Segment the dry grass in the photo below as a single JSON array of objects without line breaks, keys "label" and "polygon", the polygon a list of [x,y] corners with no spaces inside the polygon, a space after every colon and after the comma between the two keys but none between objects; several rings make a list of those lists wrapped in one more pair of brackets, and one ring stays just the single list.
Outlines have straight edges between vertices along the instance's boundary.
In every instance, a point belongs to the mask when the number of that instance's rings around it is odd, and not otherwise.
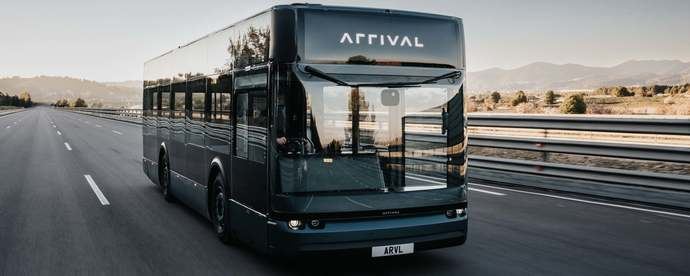
[{"label": "dry grass", "polygon": [[511,93],[501,93],[502,98],[498,103],[494,103],[484,100],[489,96],[484,94],[480,94],[468,102],[468,112],[492,112],[534,114],[556,114],[560,113],[558,107],[563,99],[571,94],[577,94],[584,93],[587,106],[587,114],[633,115],[690,115],[690,93],[678,94],[661,94],[651,97],[640,97],[636,96],[624,97],[618,97],[607,95],[597,95],[594,90],[589,92],[565,92],[557,93],[559,96],[556,103],[552,105],[545,104],[543,99],[545,94],[541,92],[527,92],[528,102],[513,106],[510,104],[510,100],[515,96],[515,92]]}]

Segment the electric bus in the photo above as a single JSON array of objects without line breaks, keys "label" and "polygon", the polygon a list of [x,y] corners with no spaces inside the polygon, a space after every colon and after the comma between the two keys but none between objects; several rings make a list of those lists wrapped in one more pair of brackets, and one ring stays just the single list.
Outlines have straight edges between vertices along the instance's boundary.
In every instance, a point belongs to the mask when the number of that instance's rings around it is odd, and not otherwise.
[{"label": "electric bus", "polygon": [[396,10],[296,4],[277,6],[154,58],[144,63],[143,122],[143,170],[150,180],[160,186],[164,199],[185,204],[210,220],[217,235],[224,242],[242,242],[264,253],[292,256],[316,252],[361,252],[374,257],[407,254],[422,250],[463,244],[467,237],[467,144],[464,94],[465,64],[463,24],[461,18]]}]

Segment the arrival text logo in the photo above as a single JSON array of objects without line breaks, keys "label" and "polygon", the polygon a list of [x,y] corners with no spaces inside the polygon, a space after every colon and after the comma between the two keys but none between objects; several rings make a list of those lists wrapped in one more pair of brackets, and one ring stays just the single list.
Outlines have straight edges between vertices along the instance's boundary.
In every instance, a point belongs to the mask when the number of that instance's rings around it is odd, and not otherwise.
[{"label": "arrival text logo", "polygon": [[371,45],[390,46],[399,47],[422,48],[424,47],[424,45],[419,37],[414,36],[414,37],[395,35],[374,34],[356,33],[353,35],[347,32],[342,34],[340,41],[341,44],[366,44]]}]

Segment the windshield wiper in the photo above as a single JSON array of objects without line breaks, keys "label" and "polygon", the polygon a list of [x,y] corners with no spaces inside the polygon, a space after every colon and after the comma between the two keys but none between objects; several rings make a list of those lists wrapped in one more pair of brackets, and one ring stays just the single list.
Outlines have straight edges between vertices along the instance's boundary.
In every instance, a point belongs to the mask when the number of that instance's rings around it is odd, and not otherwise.
[{"label": "windshield wiper", "polygon": [[452,78],[457,78],[461,76],[461,71],[455,71],[448,73],[422,81],[416,82],[394,82],[372,83],[357,83],[351,84],[341,80],[322,71],[317,69],[310,66],[305,66],[304,70],[308,73],[325,80],[327,80],[337,84],[341,86],[360,87],[386,87],[390,88],[399,87],[411,87],[418,86],[424,84],[429,84],[434,83],[440,80]]}]

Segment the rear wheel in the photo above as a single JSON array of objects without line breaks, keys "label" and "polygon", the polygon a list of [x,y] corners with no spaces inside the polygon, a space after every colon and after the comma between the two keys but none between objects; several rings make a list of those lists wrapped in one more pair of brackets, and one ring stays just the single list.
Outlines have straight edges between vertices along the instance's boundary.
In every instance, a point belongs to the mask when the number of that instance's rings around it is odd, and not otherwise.
[{"label": "rear wheel", "polygon": [[231,243],[235,240],[231,233],[230,226],[229,207],[228,205],[229,195],[226,191],[224,183],[225,183],[224,179],[221,174],[217,174],[212,183],[213,193],[211,198],[211,216],[215,232],[220,240],[227,244]]},{"label": "rear wheel", "polygon": [[161,191],[163,195],[165,200],[169,202],[173,202],[174,198],[170,192],[170,169],[168,160],[167,155],[163,155],[161,159],[159,170],[159,178]]}]

